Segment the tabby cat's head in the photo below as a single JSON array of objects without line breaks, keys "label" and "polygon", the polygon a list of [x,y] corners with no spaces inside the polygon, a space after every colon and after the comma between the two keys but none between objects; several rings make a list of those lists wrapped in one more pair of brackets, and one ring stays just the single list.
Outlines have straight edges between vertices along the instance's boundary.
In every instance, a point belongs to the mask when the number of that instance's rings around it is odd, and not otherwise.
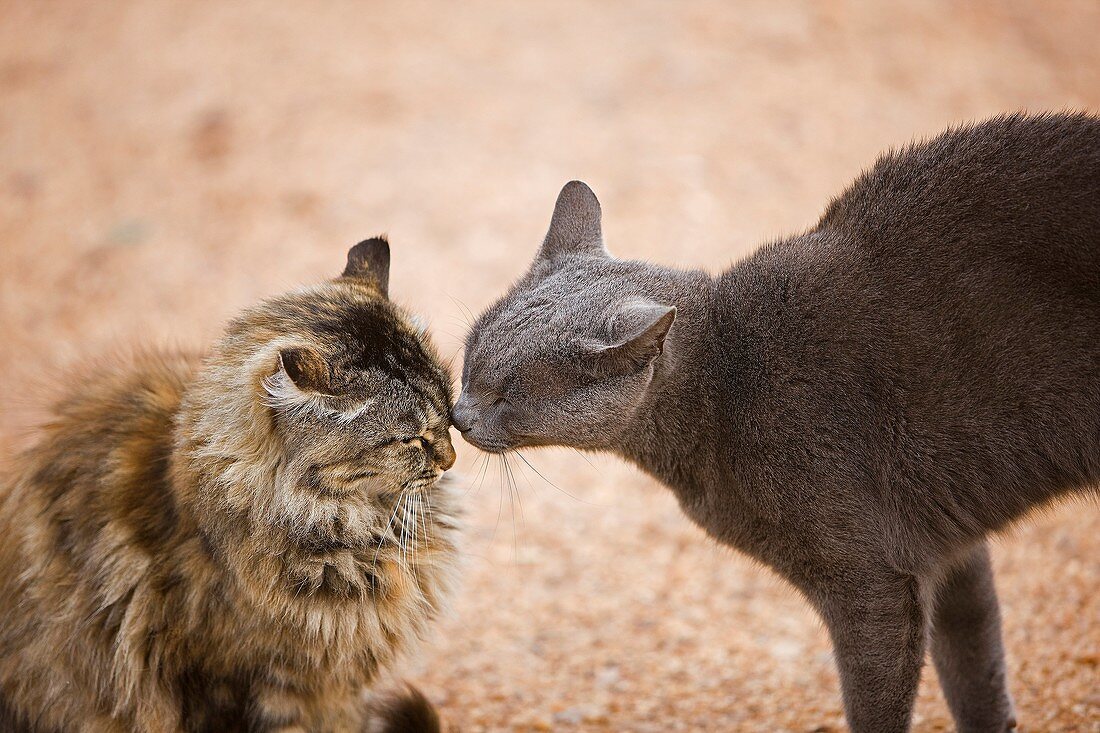
[{"label": "tabby cat's head", "polygon": [[426,491],[454,463],[455,455],[449,436],[450,380],[424,331],[388,298],[389,245],[383,238],[364,241],[350,250],[346,269],[338,279],[266,301],[234,320],[220,346],[221,355],[243,359],[262,418],[266,420],[282,455],[279,481],[333,498],[356,492]]}]

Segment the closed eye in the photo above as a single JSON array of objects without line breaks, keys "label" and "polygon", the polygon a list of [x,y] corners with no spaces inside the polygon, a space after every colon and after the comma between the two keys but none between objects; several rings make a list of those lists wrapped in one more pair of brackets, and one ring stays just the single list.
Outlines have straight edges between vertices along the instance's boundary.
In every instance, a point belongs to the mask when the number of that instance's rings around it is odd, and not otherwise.
[{"label": "closed eye", "polygon": [[425,451],[428,447],[428,441],[422,436],[407,437],[399,440],[406,445],[417,447]]}]

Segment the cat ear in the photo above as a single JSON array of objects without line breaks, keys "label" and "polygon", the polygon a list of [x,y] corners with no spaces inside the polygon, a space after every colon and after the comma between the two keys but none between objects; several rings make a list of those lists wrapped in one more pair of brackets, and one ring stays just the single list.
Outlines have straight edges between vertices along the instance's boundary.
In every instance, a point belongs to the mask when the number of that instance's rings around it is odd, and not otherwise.
[{"label": "cat ear", "polygon": [[383,235],[362,241],[349,250],[347,264],[341,277],[363,280],[379,291],[382,296],[388,297],[388,288],[390,261],[390,248],[387,240]]},{"label": "cat ear", "polygon": [[549,228],[538,255],[539,260],[553,260],[567,254],[585,253],[603,255],[607,254],[602,240],[600,204],[594,193],[584,182],[574,180],[566,184],[559,194]]},{"label": "cat ear", "polygon": [[645,300],[640,300],[626,303],[612,320],[609,343],[598,345],[593,349],[593,364],[597,373],[603,376],[623,375],[637,372],[649,365],[663,352],[666,337],[676,318],[676,308]]},{"label": "cat ear", "polygon": [[264,401],[270,407],[293,412],[304,410],[315,404],[317,397],[331,395],[331,374],[327,363],[316,351],[308,347],[297,347],[280,349],[278,369],[263,380],[263,387],[266,394]]},{"label": "cat ear", "polygon": [[284,348],[279,353],[280,370],[298,390],[304,393],[311,393],[330,394],[332,389],[331,384],[331,375],[327,362],[315,351],[310,347]]}]

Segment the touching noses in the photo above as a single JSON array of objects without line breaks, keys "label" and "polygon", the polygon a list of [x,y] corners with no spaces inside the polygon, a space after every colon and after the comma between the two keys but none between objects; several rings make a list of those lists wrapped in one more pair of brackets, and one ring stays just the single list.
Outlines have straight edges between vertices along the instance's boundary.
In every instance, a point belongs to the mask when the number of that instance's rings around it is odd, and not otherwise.
[{"label": "touching noses", "polygon": [[465,392],[464,391],[452,410],[452,424],[462,433],[466,433],[477,423],[476,411],[472,406]]}]

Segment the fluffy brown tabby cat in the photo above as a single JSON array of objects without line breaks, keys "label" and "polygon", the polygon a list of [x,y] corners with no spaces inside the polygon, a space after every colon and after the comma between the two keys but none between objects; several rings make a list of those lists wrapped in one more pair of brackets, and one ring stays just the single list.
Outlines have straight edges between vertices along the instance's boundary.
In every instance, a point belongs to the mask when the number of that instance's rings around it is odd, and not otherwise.
[{"label": "fluffy brown tabby cat", "polygon": [[366,696],[381,672],[422,634],[449,592],[456,558],[455,496],[440,476],[455,461],[449,431],[450,380],[428,340],[387,297],[389,247],[381,238],[354,246],[341,278],[267,301],[241,314],[206,359],[179,353],[140,356],[124,367],[96,369],[75,379],[68,397],[58,403],[36,446],[20,457],[0,496],[0,729],[37,732],[437,730],[432,707],[414,691],[383,710],[372,710]]}]

